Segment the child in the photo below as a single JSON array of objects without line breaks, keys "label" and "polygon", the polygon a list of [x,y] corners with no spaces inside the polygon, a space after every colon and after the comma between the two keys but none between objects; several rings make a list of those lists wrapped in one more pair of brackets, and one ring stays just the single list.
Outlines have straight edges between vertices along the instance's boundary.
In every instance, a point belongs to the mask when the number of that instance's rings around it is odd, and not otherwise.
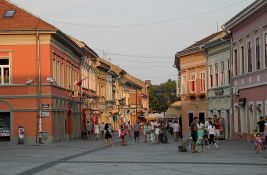
[{"label": "child", "polygon": [[127,143],[125,139],[126,135],[126,131],[124,127],[121,127],[120,134],[120,138],[122,139],[121,144],[122,145],[127,145]]},{"label": "child", "polygon": [[257,155],[259,153],[263,153],[263,147],[264,147],[263,143],[263,139],[261,133],[257,132],[259,133],[256,133],[255,140],[256,145],[256,149]]}]

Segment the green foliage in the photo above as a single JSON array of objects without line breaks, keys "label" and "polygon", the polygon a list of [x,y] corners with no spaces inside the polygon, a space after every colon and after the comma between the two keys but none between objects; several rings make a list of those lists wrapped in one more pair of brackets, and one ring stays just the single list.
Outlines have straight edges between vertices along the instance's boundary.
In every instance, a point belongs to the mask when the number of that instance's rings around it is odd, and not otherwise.
[{"label": "green foliage", "polygon": [[[149,98],[149,103],[151,111],[154,112],[160,113],[165,111],[168,109],[169,105],[176,101],[177,101],[176,90],[176,83],[174,80],[170,80],[170,78],[168,81],[159,85],[152,85],[150,88]],[[159,90],[162,89],[163,91],[163,92],[162,96],[157,96],[157,91]],[[171,94],[172,91],[175,94]]]}]

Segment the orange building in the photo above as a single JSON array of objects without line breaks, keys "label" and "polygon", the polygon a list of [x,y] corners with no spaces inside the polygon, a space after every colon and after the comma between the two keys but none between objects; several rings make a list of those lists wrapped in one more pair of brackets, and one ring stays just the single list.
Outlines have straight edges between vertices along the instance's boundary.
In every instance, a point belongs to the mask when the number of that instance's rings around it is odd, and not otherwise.
[{"label": "orange building", "polygon": [[181,84],[180,90],[181,94],[182,123],[182,130],[184,135],[188,135],[190,131],[190,126],[193,121],[193,117],[199,117],[199,120],[203,122],[207,119],[208,115],[208,109],[207,86],[207,56],[205,51],[203,47],[204,44],[213,38],[218,34],[215,33],[199,41],[185,49],[181,51],[176,53],[175,57],[175,63],[179,73]]},{"label": "orange building", "polygon": [[25,129],[25,143],[31,144],[40,142],[49,143],[79,137],[81,129],[80,127],[81,117],[80,111],[81,106],[79,94],[80,88],[74,82],[80,80],[80,65],[84,54],[79,46],[60,30],[28,12],[16,6],[5,0],[0,0],[0,125],[10,131],[10,138],[11,142],[17,142],[18,138],[18,127],[22,125]]}]

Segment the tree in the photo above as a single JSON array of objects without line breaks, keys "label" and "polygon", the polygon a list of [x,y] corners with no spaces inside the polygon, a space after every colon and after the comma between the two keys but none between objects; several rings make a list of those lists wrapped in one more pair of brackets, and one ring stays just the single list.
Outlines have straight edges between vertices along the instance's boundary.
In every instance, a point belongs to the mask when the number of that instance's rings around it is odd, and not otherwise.
[{"label": "tree", "polygon": [[[150,110],[151,108],[152,112],[156,112],[159,113],[164,112],[168,109],[169,105],[178,100],[176,94],[176,93],[173,94],[170,92],[176,92],[176,83],[174,80],[170,80],[170,78],[168,81],[159,85],[152,85],[150,88],[149,100]],[[163,90],[162,96],[157,96],[157,91],[160,91],[158,90]]]}]

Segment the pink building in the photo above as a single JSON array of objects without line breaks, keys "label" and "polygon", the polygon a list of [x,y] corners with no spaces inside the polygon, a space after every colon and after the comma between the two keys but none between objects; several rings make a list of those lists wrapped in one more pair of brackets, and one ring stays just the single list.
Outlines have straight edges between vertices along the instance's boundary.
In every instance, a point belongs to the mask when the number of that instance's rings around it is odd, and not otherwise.
[{"label": "pink building", "polygon": [[250,140],[254,130],[260,117],[267,115],[267,1],[263,0],[257,0],[239,13],[230,20],[223,26],[225,30],[230,32],[232,36],[231,48],[232,50],[232,57],[231,55],[233,70],[233,77],[232,81],[233,87],[233,109],[232,124],[231,128],[233,132],[233,139],[239,139]]}]

